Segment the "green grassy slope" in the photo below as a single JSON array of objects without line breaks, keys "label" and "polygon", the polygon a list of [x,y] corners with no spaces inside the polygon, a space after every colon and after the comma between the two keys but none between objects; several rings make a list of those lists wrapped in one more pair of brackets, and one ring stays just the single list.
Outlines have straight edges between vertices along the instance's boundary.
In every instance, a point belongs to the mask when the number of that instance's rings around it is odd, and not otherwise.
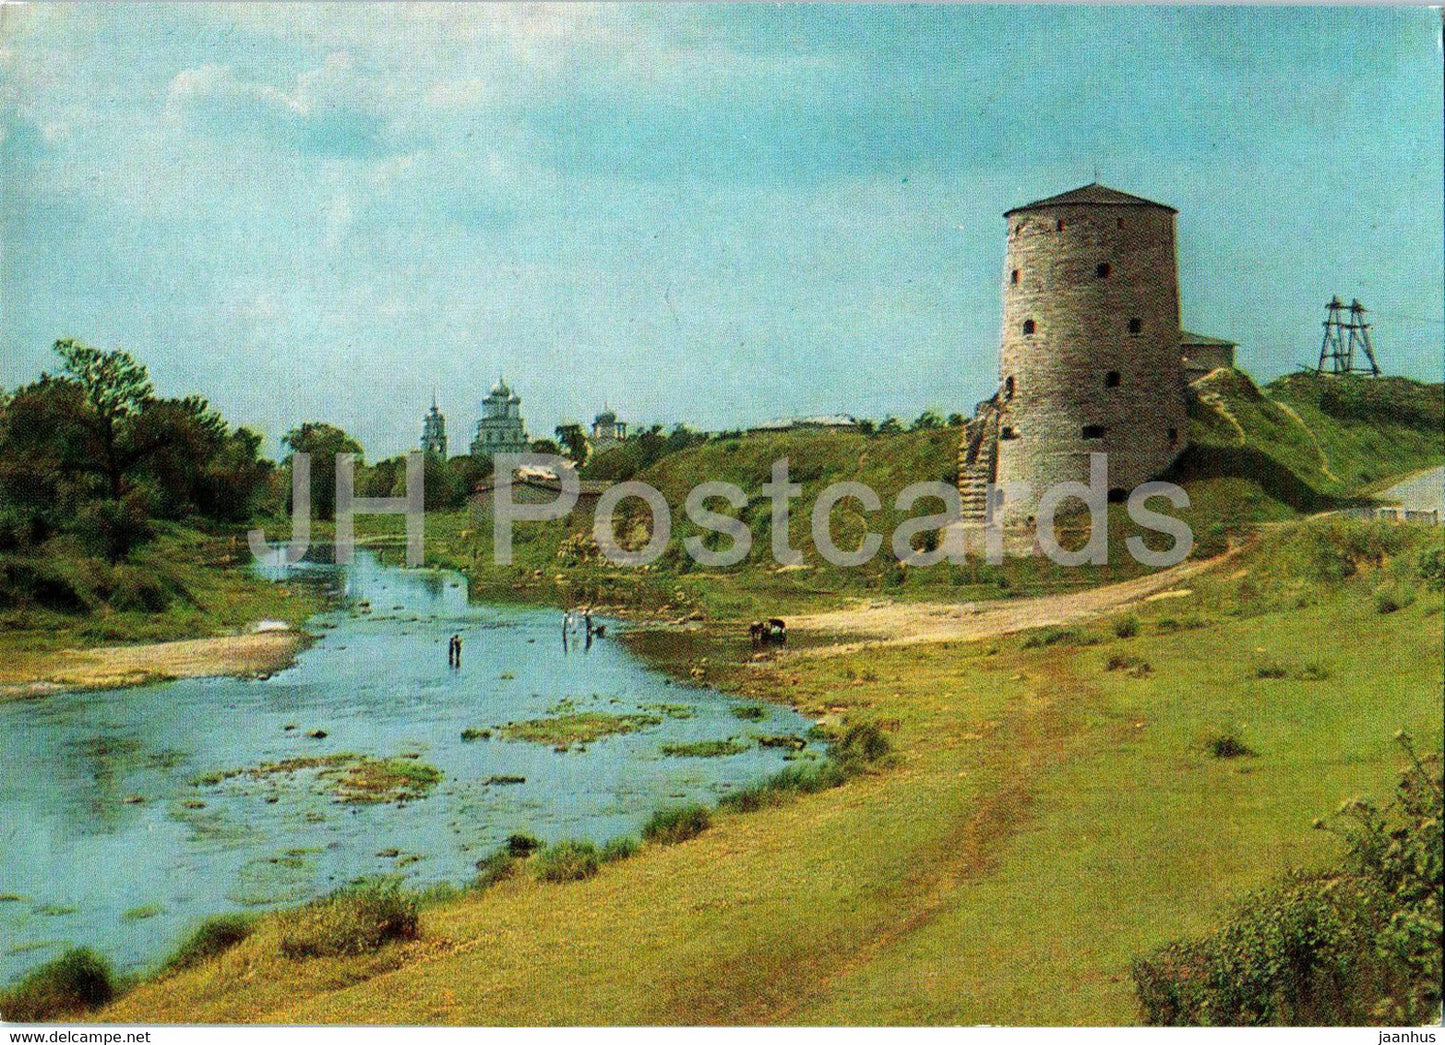
[{"label": "green grassy slope", "polygon": [[1330,377],[1304,373],[1284,377],[1260,389],[1240,370],[1221,370],[1196,383],[1190,407],[1191,444],[1169,475],[1184,484],[1205,514],[1233,522],[1278,519],[1346,504],[1370,484],[1445,461],[1445,385],[1428,385],[1401,378]]}]

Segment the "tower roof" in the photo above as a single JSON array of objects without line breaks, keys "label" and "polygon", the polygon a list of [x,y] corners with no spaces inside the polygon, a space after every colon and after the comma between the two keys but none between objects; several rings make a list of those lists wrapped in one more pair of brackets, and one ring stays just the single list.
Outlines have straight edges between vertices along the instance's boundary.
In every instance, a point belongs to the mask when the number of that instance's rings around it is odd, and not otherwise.
[{"label": "tower roof", "polygon": [[1175,208],[1133,195],[1094,182],[1087,185],[1053,196],[1031,202],[1005,212],[1005,217],[1021,212],[1049,207],[1069,205],[1151,207],[1177,213]]}]

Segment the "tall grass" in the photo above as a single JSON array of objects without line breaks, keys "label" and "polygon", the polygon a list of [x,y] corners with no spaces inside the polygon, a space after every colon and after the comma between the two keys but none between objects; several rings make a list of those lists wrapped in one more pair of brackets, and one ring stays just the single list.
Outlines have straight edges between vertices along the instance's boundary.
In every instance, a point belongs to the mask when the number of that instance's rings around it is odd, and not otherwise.
[{"label": "tall grass", "polygon": [[281,934],[280,947],[283,954],[291,958],[355,955],[375,951],[390,941],[415,939],[418,931],[418,905],[416,899],[402,890],[399,879],[370,880],[345,888],[329,896],[280,915]]}]

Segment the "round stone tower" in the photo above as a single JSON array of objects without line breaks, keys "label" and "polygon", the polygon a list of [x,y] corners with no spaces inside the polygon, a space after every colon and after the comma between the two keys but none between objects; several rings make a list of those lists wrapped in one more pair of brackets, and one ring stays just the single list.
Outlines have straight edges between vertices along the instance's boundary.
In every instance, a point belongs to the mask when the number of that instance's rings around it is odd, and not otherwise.
[{"label": "round stone tower", "polygon": [[1107,453],[1110,495],[1116,499],[1165,469],[1184,448],[1187,428],[1185,383],[1180,356],[1180,333],[1173,208],[1095,184],[1009,210],[1004,282],[996,482],[1028,482],[1031,493],[1018,499],[1005,495],[1002,510],[1005,525],[1031,525],[1041,493],[1050,486],[1066,480],[1089,481],[1089,454]]}]

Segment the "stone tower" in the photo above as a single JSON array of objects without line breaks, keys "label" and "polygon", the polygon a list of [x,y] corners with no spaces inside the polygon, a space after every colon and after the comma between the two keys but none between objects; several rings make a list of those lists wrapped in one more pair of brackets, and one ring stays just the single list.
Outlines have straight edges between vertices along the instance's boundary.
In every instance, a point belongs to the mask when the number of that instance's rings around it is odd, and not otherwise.
[{"label": "stone tower", "polygon": [[429,413],[424,416],[421,449],[424,454],[445,458],[447,454],[447,439],[444,415],[439,411],[435,395],[434,394]]},{"label": "stone tower", "polygon": [[984,404],[966,433],[960,472],[966,510],[979,507],[976,488],[990,470],[996,483],[1027,482],[1033,488],[1027,497],[1003,500],[1004,525],[1031,525],[1041,492],[1064,480],[1088,481],[1090,453],[1107,453],[1110,493],[1115,499],[1164,470],[1185,447],[1187,427],[1185,382],[1180,357],[1180,326],[1173,208],[1095,184],[1008,210],[1007,253],[1004,275],[1000,382],[995,398]]}]

